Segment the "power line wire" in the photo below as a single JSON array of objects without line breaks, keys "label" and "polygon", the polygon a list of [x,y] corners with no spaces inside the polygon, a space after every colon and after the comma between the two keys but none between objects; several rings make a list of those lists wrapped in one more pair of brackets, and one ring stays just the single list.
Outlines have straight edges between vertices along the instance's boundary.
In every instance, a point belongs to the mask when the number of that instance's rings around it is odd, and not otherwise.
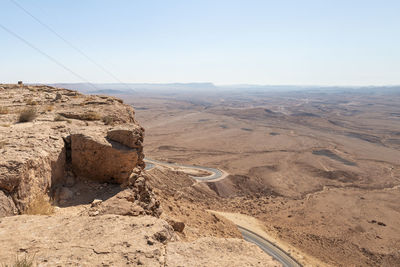
[{"label": "power line wire", "polygon": [[126,89],[130,89],[128,85],[127,84],[123,82],[110,71],[90,57],[84,52],[76,46],[70,42],[62,36],[52,28],[43,22],[26,9],[15,0],[10,0],[11,2],[23,11],[37,22],[55,35],[70,47],[80,54],[93,64],[95,65],[114,79],[128,88]]},{"label": "power line wire", "polygon": [[85,78],[82,76],[78,74],[57,60],[28,41],[19,35],[8,28],[1,24],[0,23],[0,27],[11,35],[15,37],[27,45],[41,54],[53,62],[72,74],[79,79],[84,81],[90,85],[97,90],[99,89],[95,86]]}]

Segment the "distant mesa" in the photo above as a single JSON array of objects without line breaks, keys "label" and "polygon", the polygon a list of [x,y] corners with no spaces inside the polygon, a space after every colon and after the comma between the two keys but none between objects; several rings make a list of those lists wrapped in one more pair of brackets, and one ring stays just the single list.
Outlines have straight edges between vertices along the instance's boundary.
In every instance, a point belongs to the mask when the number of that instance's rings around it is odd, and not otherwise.
[{"label": "distant mesa", "polygon": [[108,94],[112,95],[115,94],[119,95],[124,94],[133,94],[139,92],[153,91],[158,92],[172,92],[177,91],[181,92],[187,90],[191,92],[213,90],[217,87],[212,83],[205,82],[205,83],[149,83],[130,83],[126,84],[118,83],[98,83],[94,84],[88,83],[62,83],[50,84],[48,85],[63,88],[72,89],[77,90],[83,93],[92,94]]}]

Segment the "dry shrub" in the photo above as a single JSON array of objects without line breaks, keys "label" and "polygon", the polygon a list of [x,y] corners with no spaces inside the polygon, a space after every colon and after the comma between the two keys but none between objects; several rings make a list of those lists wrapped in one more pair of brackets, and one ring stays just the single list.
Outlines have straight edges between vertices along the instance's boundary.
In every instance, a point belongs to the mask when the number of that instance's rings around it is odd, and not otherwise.
[{"label": "dry shrub", "polygon": [[5,127],[10,127],[12,125],[8,124],[0,124],[0,126]]},{"label": "dry shrub", "polygon": [[44,194],[38,196],[31,202],[27,208],[24,213],[30,215],[50,215],[54,213],[54,205],[53,207],[48,196]]},{"label": "dry shrub", "polygon": [[26,100],[25,99],[25,103],[28,105],[36,105],[39,103],[31,98],[30,98]]},{"label": "dry shrub", "polygon": [[17,255],[15,258],[15,262],[10,265],[6,264],[2,264],[1,267],[31,267],[35,266],[33,262],[34,260],[34,256],[32,257],[27,257],[25,254],[24,258],[20,259]]},{"label": "dry shrub", "polygon": [[91,121],[100,120],[101,118],[101,116],[97,113],[94,111],[89,111],[87,112],[82,115],[82,119],[85,120]]},{"label": "dry shrub", "polygon": [[102,118],[102,122],[103,121],[105,125],[112,125],[114,121],[113,117],[109,116],[105,116]]},{"label": "dry shrub", "polygon": [[37,112],[35,108],[27,108],[22,111],[21,112],[19,116],[19,122],[29,122],[34,120],[37,116]]},{"label": "dry shrub", "polygon": [[1,267],[31,267],[35,266],[34,263],[34,256],[30,257],[29,258],[26,254],[21,260],[17,255],[15,261],[15,262],[10,265],[6,264],[2,264]]},{"label": "dry shrub", "polygon": [[50,112],[54,110],[54,105],[47,105],[45,109],[46,111]]},{"label": "dry shrub", "polygon": [[8,114],[9,112],[8,108],[6,107],[0,107],[0,114]]}]

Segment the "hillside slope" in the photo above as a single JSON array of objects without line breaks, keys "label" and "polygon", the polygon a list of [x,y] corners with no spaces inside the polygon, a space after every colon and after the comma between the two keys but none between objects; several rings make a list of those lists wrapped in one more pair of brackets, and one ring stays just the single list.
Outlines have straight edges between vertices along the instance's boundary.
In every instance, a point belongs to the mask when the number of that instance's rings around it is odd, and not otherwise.
[{"label": "hillside slope", "polygon": [[[13,264],[17,258],[31,258],[34,264],[42,266],[63,266],[68,265],[91,266],[122,266],[126,265],[163,266],[277,266],[280,265],[256,246],[243,240],[234,225],[228,221],[206,212],[204,208],[185,202],[181,204],[167,189],[173,178],[179,178],[174,183],[183,185],[191,182],[187,175],[174,175],[170,173],[145,174],[143,148],[144,129],[135,120],[133,108],[116,98],[105,96],[86,96],[75,91],[47,86],[32,86],[0,85],[0,264]],[[156,180],[158,187],[153,191],[152,186]],[[194,189],[193,193],[204,192]],[[215,194],[208,189],[207,194]],[[206,224],[211,230],[201,226]]]}]

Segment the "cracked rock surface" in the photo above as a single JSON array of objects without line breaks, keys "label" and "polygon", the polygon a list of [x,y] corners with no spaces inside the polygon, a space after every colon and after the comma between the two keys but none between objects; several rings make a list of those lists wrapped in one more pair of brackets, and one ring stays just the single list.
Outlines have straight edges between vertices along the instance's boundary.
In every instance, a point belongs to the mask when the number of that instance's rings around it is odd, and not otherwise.
[{"label": "cracked rock surface", "polygon": [[[145,210],[149,208],[152,212],[141,212],[146,214],[159,215],[158,204],[141,174],[144,167],[143,142],[144,130],[136,121],[134,117],[134,109],[117,98],[107,96],[83,95],[76,91],[46,86],[31,86],[1,85],[0,98],[0,217],[24,213],[38,196],[45,195],[56,200],[60,199],[64,202],[73,195],[66,194],[67,190],[59,190],[60,186],[70,186],[76,182],[90,180],[100,183],[111,183],[120,184],[136,194],[135,205]],[[28,122],[19,122],[21,114],[27,110],[34,114]],[[55,195],[61,191],[61,196]]]}]

